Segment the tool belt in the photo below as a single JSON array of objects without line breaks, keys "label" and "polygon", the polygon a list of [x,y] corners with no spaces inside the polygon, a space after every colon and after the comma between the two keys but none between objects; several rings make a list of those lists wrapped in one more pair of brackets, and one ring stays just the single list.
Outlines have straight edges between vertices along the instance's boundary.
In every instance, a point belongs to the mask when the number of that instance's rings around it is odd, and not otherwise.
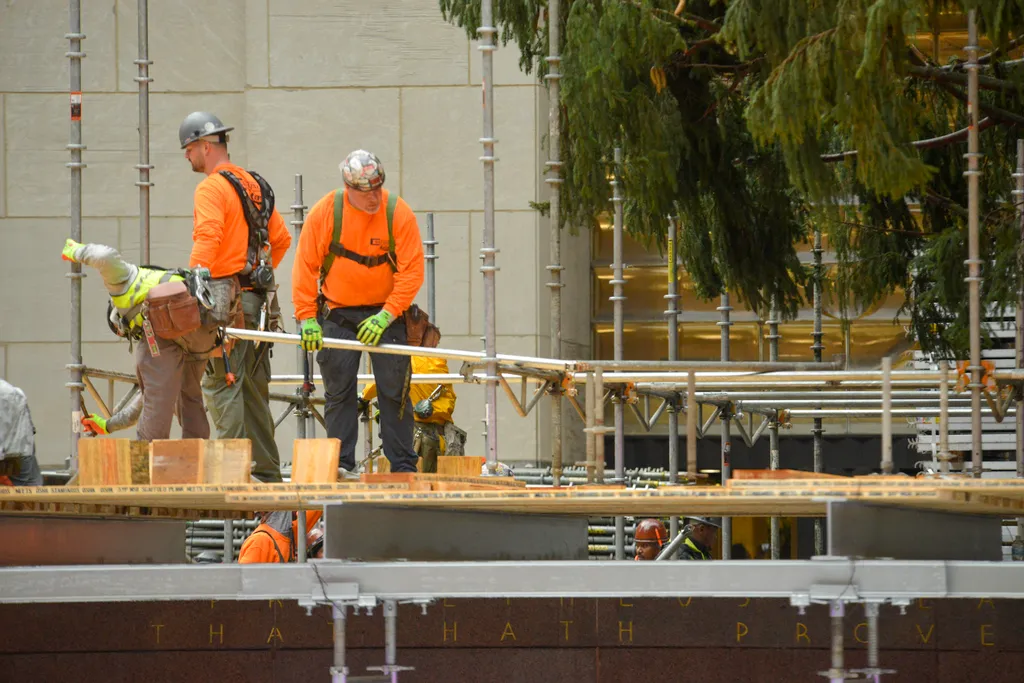
[{"label": "tool belt", "polygon": [[212,279],[208,281],[207,287],[212,305],[209,309],[203,308],[201,312],[202,324],[207,327],[244,327],[240,294],[241,289],[237,275],[223,278]]},{"label": "tool belt", "polygon": [[184,282],[176,280],[154,286],[148,291],[143,308],[143,314],[149,321],[156,336],[166,340],[175,340],[199,329],[202,325],[198,300],[189,290]]}]

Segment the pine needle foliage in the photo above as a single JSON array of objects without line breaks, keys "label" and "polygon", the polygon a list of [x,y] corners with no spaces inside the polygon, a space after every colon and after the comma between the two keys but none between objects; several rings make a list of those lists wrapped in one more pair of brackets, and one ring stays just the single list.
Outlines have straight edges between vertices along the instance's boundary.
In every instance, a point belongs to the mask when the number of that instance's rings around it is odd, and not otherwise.
[{"label": "pine needle foliage", "polygon": [[[653,248],[663,249],[668,214],[680,216],[679,254],[700,295],[710,299],[726,289],[760,311],[775,297],[787,317],[808,300],[808,274],[795,253],[813,225],[824,229],[839,261],[830,289],[851,316],[896,292],[905,292],[911,334],[928,350],[961,357],[968,346],[966,265],[966,135],[947,136],[968,126],[966,54],[939,65],[917,48],[916,36],[930,33],[946,12],[978,11],[982,50],[981,214],[984,306],[993,311],[1014,304],[1018,293],[1020,225],[1012,201],[1016,138],[1024,134],[1024,0],[595,0],[562,0],[562,96],[564,177],[563,218],[569,226],[591,226],[609,208],[612,150],[622,147],[626,226],[630,233]],[[524,71],[545,73],[548,16],[541,0],[493,0],[502,40],[516,42]],[[439,0],[444,16],[474,36],[479,23],[479,0]],[[665,74],[662,88],[654,72]]]}]

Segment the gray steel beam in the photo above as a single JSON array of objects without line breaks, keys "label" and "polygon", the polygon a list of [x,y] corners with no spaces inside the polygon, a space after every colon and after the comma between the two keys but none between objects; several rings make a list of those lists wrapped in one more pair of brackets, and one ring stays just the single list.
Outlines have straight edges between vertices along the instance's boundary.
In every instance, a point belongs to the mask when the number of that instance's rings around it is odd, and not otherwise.
[{"label": "gray steel beam", "polygon": [[[585,560],[587,556],[587,519],[583,517],[429,509],[369,504],[341,504],[326,504],[324,516],[325,532],[324,557],[329,559],[377,561],[396,560],[426,561],[453,560],[478,561],[501,560]],[[366,529],[375,529],[377,533],[367,533]]]},{"label": "gray steel beam", "polygon": [[1024,599],[1020,564],[1005,562],[879,561],[834,558],[805,561],[763,560],[691,562],[610,562],[352,563],[318,560],[303,564],[92,566],[0,568],[0,603],[107,602],[145,600],[253,600],[268,599],[320,601],[352,601],[362,598],[406,600],[428,598],[681,597],[800,598],[813,601],[948,598]]},{"label": "gray steel beam", "polygon": [[135,563],[156,564],[185,563],[185,522],[177,520],[142,520],[20,515],[2,515],[0,519],[0,566],[53,565],[131,564]]},{"label": "gray steel beam", "polygon": [[[902,560],[952,560],[999,561],[1002,557],[1001,538],[1002,520],[997,517],[885,506],[855,501],[837,500],[827,502],[828,555],[873,558],[892,558]],[[1024,572],[1020,576],[1024,585]]]}]

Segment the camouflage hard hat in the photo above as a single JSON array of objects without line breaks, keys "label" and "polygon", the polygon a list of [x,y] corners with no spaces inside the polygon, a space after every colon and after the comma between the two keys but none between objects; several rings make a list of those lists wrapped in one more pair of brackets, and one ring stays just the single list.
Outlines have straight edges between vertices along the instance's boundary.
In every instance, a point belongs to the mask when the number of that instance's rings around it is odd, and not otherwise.
[{"label": "camouflage hard hat", "polygon": [[179,128],[179,139],[182,150],[191,143],[204,137],[216,135],[222,135],[234,129],[224,125],[220,119],[212,113],[204,112],[194,112],[185,117]]},{"label": "camouflage hard hat", "polygon": [[349,154],[339,166],[346,186],[357,191],[368,192],[378,189],[383,186],[385,179],[385,174],[382,164],[377,156],[365,150],[355,150]]}]

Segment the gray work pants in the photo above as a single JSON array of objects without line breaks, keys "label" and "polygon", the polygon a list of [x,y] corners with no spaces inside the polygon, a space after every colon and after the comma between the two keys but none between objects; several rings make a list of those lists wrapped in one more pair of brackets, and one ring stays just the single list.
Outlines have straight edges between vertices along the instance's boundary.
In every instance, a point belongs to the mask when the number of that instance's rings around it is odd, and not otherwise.
[{"label": "gray work pants", "polygon": [[[377,388],[383,449],[393,472],[416,472],[417,456],[413,446],[413,411],[409,401],[410,360],[408,356],[390,355],[370,353],[372,368]],[[350,471],[355,469],[355,449],[358,436],[357,377],[361,353],[356,351],[323,348],[317,356],[325,389],[325,419],[328,437],[341,439],[340,465]],[[357,326],[364,319],[377,313],[381,306],[334,308],[323,324],[324,337],[355,340]],[[382,336],[381,343],[406,344],[407,336],[404,318],[400,318],[391,324]]]},{"label": "gray work pants", "polygon": [[[202,384],[208,407],[220,439],[249,439],[252,446],[253,476],[264,483],[281,482],[280,459],[275,437],[274,419],[269,406],[269,385],[271,373],[270,345],[264,343],[258,349],[255,342],[236,340],[229,355],[229,362],[236,381],[232,385],[227,384],[225,365],[219,350],[211,357]],[[246,329],[257,329],[265,295],[245,290],[241,295]]]},{"label": "gray work pants", "polygon": [[215,333],[200,330],[183,338],[187,351],[173,341],[156,338],[160,353],[153,357],[145,339],[139,340],[135,349],[136,371],[143,398],[143,408],[137,424],[137,436],[139,440],[169,439],[173,415],[177,414],[182,428],[182,437],[186,439],[209,439],[210,429],[203,403],[200,381],[207,363],[207,357],[203,352],[208,351],[215,341]]}]

